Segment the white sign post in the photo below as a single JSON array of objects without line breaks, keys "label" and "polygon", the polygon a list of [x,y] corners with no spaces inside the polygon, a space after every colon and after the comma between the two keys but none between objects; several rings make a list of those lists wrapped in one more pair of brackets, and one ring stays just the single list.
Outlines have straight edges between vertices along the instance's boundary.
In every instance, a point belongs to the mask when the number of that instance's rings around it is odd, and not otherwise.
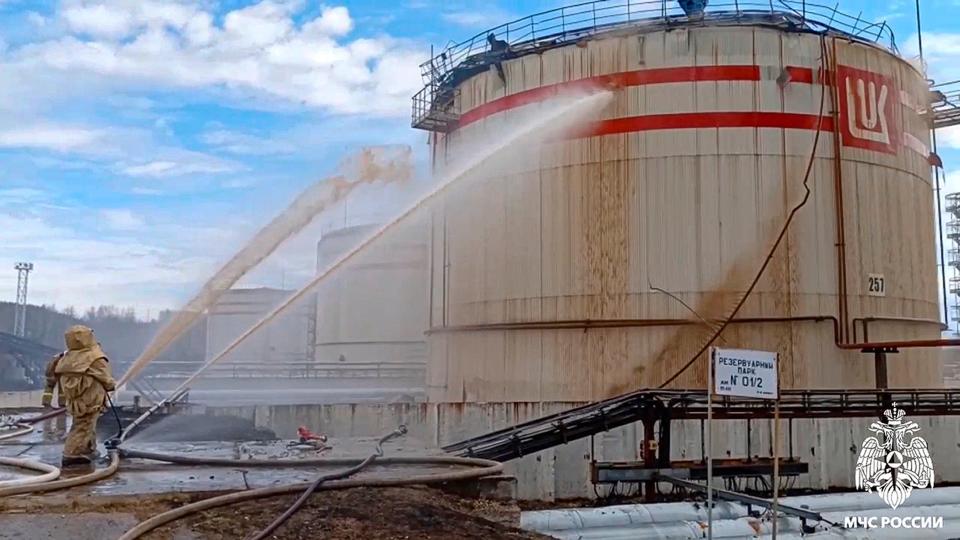
[{"label": "white sign post", "polygon": [[779,440],[779,399],[778,354],[773,352],[733,349],[712,348],[708,371],[708,413],[706,437],[707,460],[708,520],[707,539],[712,540],[713,478],[712,449],[712,410],[713,394],[752,399],[776,400],[775,407],[774,442],[773,455],[774,462],[773,537],[776,538],[777,523],[776,519],[779,476],[778,458]]},{"label": "white sign post", "polygon": [[777,353],[751,350],[723,349],[714,349],[715,389],[716,395],[722,395],[758,399],[778,399]]}]

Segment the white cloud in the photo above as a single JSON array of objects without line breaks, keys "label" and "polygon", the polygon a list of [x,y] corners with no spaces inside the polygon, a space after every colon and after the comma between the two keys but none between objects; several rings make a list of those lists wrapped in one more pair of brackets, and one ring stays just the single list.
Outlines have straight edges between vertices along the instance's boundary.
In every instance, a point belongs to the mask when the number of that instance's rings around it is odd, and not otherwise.
[{"label": "white cloud", "polygon": [[[74,214],[47,210],[26,215],[15,215],[0,210],[0,267],[7,268],[20,259],[36,263],[31,279],[31,303],[55,304],[62,307],[75,306],[80,309],[101,304],[122,306],[135,305],[140,312],[178,306],[229,251],[244,232],[229,228],[215,229],[204,225],[180,226],[169,220],[162,221],[144,233],[124,229],[122,235],[113,235],[110,229],[91,229],[106,224],[106,214],[89,212],[104,218],[99,224],[95,219],[80,223],[68,218]],[[0,273],[0,289],[8,290],[16,276],[11,272]],[[119,225],[132,224],[118,211]]]},{"label": "white cloud", "polygon": [[102,138],[102,133],[96,130],[67,126],[47,124],[37,124],[29,126],[0,128],[0,148],[43,149],[61,151],[71,151],[90,147]]},{"label": "white cloud", "polygon": [[100,212],[101,216],[108,227],[115,230],[126,231],[130,231],[139,229],[143,227],[145,223],[143,219],[139,216],[134,214],[132,210],[128,209],[105,209]]},{"label": "white cloud", "polygon": [[33,11],[27,12],[27,20],[33,25],[39,28],[46,26],[47,23],[47,19],[39,13]]},{"label": "white cloud", "polygon": [[113,9],[101,4],[93,5],[80,5],[69,7],[61,13],[69,28],[75,32],[89,34],[96,37],[115,38],[120,38],[129,34],[133,28],[133,18],[129,12]]},{"label": "white cloud", "polygon": [[204,133],[200,138],[203,142],[216,148],[236,155],[265,155],[288,154],[296,152],[296,146],[286,141],[276,139],[272,139],[234,131],[219,129]]},{"label": "white cloud", "polygon": [[938,147],[943,148],[943,147],[960,149],[960,125],[939,129],[936,131]]},{"label": "white cloud", "polygon": [[[219,19],[201,3],[118,0],[69,0],[60,14],[71,34],[14,48],[0,57],[0,76],[5,68],[14,72],[18,79],[69,77],[76,81],[110,88],[195,89],[231,93],[240,99],[277,100],[337,113],[394,116],[407,115],[410,96],[422,86],[418,65],[423,58],[423,50],[388,36],[348,39],[354,23],[346,6],[329,6],[311,19],[300,21],[301,2],[264,1],[225,13]],[[0,94],[0,104],[14,102]],[[64,85],[61,90],[68,93],[73,85]]]},{"label": "white cloud", "polygon": [[187,175],[192,174],[219,174],[240,171],[243,167],[238,164],[210,157],[199,156],[195,158],[185,158],[181,160],[158,160],[132,165],[121,165],[120,172],[128,176],[137,177],[149,177],[156,178]]},{"label": "white cloud", "polygon": [[[941,81],[960,79],[960,33],[940,32],[923,32],[923,44],[924,58],[930,76],[936,80]],[[904,49],[907,54],[913,56],[918,55],[917,35],[913,34],[907,40]]]},{"label": "white cloud", "polygon": [[342,6],[339,6],[331,8],[327,8],[322,11],[321,17],[305,25],[305,30],[308,32],[315,29],[321,33],[333,36],[340,36],[348,34],[353,28],[353,22],[347,8]]}]

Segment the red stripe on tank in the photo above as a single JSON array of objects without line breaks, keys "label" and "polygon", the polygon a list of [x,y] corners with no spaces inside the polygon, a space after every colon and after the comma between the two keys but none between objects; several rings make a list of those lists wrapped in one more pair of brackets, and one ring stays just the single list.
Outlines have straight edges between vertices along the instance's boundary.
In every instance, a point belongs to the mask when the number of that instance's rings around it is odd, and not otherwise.
[{"label": "red stripe on tank", "polygon": [[706,113],[688,113],[636,116],[592,122],[563,134],[560,138],[568,139],[647,131],[674,129],[716,128],[767,128],[796,129],[832,131],[834,127],[833,118],[806,114],[767,112],[708,112]]},{"label": "red stripe on tank", "polygon": [[573,92],[598,88],[617,88],[669,83],[723,81],[760,81],[760,66],[732,65],[730,66],[697,66],[648,69],[597,76],[567,82],[552,84],[512,94],[475,107],[461,116],[459,125],[462,127],[491,115],[533,103],[544,101],[562,92]]},{"label": "red stripe on tank", "polygon": [[[547,85],[515,93],[480,105],[461,115],[459,127],[463,127],[497,113],[546,100],[562,92],[573,92],[598,88],[617,88],[661,84],[692,82],[757,81],[761,80],[761,66],[741,65],[728,65],[726,66],[696,66],[661,68],[632,71],[592,77]],[[785,68],[790,77],[791,82],[814,84],[816,78],[814,70],[809,68],[789,66]]]}]

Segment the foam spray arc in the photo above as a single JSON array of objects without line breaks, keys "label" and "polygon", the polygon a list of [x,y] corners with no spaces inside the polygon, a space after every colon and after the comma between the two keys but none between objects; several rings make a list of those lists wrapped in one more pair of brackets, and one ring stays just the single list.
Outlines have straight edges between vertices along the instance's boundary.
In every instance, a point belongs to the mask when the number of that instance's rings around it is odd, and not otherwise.
[{"label": "foam spray arc", "polygon": [[475,172],[492,158],[507,150],[515,150],[518,144],[528,141],[537,134],[548,140],[555,135],[560,135],[574,127],[577,121],[590,113],[594,113],[608,103],[612,95],[610,91],[598,89],[595,93],[574,98],[560,98],[541,104],[541,109],[549,110],[499,137],[496,143],[486,145],[471,152],[471,159],[464,160],[448,169],[430,191],[423,195],[393,219],[377,228],[351,249],[334,261],[305,285],[244,332],[222,351],[207,361],[201,368],[182,383],[165,399],[146,412],[127,427],[117,442],[122,442],[138,425],[163,405],[179,398],[199,376],[214,364],[220,361],[241,345],[244,341],[310,292],[391,229],[446,192],[458,181]]},{"label": "foam spray arc", "polygon": [[342,164],[341,169],[351,169],[341,175],[316,182],[305,190],[280,214],[264,227],[237,253],[206,282],[194,298],[166,323],[121,378],[117,385],[122,385],[130,381],[180,337],[229,289],[253,268],[271,254],[285,241],[309,225],[318,214],[341,201],[360,184],[382,180],[404,182],[412,178],[412,167],[409,148],[405,148],[396,155],[383,162],[379,161],[379,150],[375,148],[366,148],[353,158]]}]

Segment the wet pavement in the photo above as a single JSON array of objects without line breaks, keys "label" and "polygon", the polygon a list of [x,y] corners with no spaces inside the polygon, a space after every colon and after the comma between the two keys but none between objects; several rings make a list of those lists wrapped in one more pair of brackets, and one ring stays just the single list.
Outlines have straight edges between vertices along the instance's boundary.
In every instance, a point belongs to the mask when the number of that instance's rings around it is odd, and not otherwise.
[{"label": "wet pavement", "polygon": [[[345,467],[282,467],[244,466],[240,463],[231,467],[178,465],[148,460],[123,458],[117,474],[92,485],[75,488],[65,492],[73,496],[89,495],[98,496],[224,491],[263,487],[309,481],[322,472],[331,472]],[[290,449],[288,445],[291,441],[168,443],[125,444],[125,448],[161,453],[182,455],[197,458],[205,457],[235,459],[309,459],[335,457],[364,458],[374,452],[376,439],[328,440],[329,450],[323,451]],[[0,444],[0,455],[34,460],[59,466],[62,445],[41,442],[32,444]],[[449,470],[445,467],[431,466],[420,467],[405,465],[401,467],[373,466],[356,477],[396,477]],[[406,441],[384,444],[385,456],[443,455],[441,451]],[[0,480],[18,476],[14,469],[0,468]]]},{"label": "wet pavement", "polygon": [[[343,465],[332,467],[281,467],[243,466],[242,460],[341,458],[365,458],[376,450],[376,438],[329,439],[325,451],[293,444],[293,440],[256,441],[138,442],[135,437],[123,445],[126,449],[187,456],[193,458],[221,458],[241,460],[236,466],[177,465],[148,460],[123,458],[118,473],[95,484],[52,493],[43,497],[133,496],[151,494],[230,491],[310,481],[321,473],[344,469]],[[38,424],[33,432],[13,440],[0,442],[0,456],[28,459],[59,466],[66,423],[62,417]],[[406,436],[383,444],[384,455],[390,457],[443,455],[442,451]],[[398,477],[451,470],[442,466],[379,466],[373,465],[356,477]],[[32,474],[0,466],[0,481]],[[86,473],[89,469],[63,471],[65,476]],[[7,500],[27,500],[35,496],[18,496]],[[106,451],[101,444],[100,453],[106,456]]]},{"label": "wet pavement", "polygon": [[[140,521],[168,509],[225,492],[311,481],[319,474],[345,469],[344,465],[327,467],[282,467],[244,466],[242,460],[341,458],[366,458],[376,450],[376,438],[331,438],[325,451],[293,444],[292,440],[242,441],[157,442],[139,441],[135,435],[123,448],[201,458],[223,458],[241,460],[238,464],[224,467],[181,465],[138,459],[122,459],[117,474],[94,484],[43,494],[20,495],[0,499],[0,539],[46,539],[95,540],[117,537]],[[0,442],[0,456],[24,458],[59,466],[68,420],[62,417],[38,424],[33,432],[18,438]],[[447,466],[381,466],[373,465],[355,476],[359,478],[391,478],[451,471]],[[408,435],[383,444],[385,457],[444,455],[440,449],[428,446]],[[0,482],[30,474],[0,465]],[[199,538],[186,529],[178,527],[171,537],[185,540]],[[65,470],[62,477],[88,473],[89,469]],[[106,456],[102,444],[99,451]]]}]

